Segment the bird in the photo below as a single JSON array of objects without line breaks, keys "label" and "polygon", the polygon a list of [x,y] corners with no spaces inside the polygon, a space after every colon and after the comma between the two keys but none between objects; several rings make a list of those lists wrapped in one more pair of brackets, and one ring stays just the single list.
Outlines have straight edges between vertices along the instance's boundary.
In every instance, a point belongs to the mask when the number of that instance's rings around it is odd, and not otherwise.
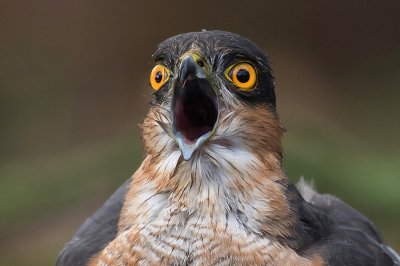
[{"label": "bird", "polygon": [[332,265],[368,266],[373,265],[400,265],[400,256],[385,243],[379,231],[364,215],[334,196],[318,194],[312,185],[302,179],[297,186],[291,182],[282,166],[283,152],[282,139],[286,130],[279,118],[276,107],[275,82],[268,55],[250,40],[234,33],[205,30],[181,34],[170,38],[159,44],[154,56],[155,65],[149,77],[154,96],[150,110],[141,127],[141,137],[145,153],[143,162],[133,176],[125,182],[97,212],[84,223],[60,253],[56,265],[194,265]]}]

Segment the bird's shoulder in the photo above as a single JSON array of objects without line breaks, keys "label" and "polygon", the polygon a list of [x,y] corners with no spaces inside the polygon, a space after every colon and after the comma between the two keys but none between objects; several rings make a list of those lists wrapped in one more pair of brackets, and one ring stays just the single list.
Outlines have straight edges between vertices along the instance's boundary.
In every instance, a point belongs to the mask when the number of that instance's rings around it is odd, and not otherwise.
[{"label": "bird's shoulder", "polygon": [[305,203],[317,208],[321,212],[325,213],[328,220],[329,234],[321,239],[319,243],[314,243],[325,251],[326,257],[324,258],[328,263],[328,265],[361,265],[365,266],[370,265],[400,265],[400,256],[385,244],[382,236],[379,231],[368,218],[338,198],[328,194],[321,195],[303,181],[302,180],[298,186],[307,203]]},{"label": "bird's shoulder", "polygon": [[79,266],[86,265],[90,258],[99,252],[110,242],[116,237],[118,230],[118,223],[120,214],[125,198],[125,196],[129,189],[130,179],[128,179],[105,203],[102,207],[83,223],[71,240],[67,243],[59,255],[55,266],[74,265]]}]

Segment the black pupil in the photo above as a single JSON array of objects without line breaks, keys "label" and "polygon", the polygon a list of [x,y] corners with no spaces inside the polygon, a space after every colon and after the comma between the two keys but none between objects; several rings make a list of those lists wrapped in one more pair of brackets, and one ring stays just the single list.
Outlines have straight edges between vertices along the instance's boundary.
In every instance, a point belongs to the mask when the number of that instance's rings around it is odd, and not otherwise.
[{"label": "black pupil", "polygon": [[159,83],[162,81],[162,72],[160,71],[158,71],[155,76],[155,80],[158,84]]},{"label": "black pupil", "polygon": [[236,73],[237,79],[238,81],[242,83],[245,83],[249,81],[250,77],[250,76],[249,72],[245,69],[241,69]]}]

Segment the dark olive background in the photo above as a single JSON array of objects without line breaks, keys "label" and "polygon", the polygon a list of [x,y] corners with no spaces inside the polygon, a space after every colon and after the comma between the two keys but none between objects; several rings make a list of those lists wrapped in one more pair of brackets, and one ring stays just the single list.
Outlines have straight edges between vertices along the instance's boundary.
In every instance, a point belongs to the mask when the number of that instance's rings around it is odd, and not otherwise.
[{"label": "dark olive background", "polygon": [[358,1],[348,0],[324,1],[131,1],[78,0],[60,1],[40,0],[34,1],[2,0],[0,7],[0,265],[52,265],[63,246],[88,216],[92,214],[122,182],[135,172],[143,157],[138,128],[148,110],[152,91],[148,84],[156,45],[167,38],[184,32],[219,29],[234,32],[252,40],[272,58],[275,76],[278,112],[288,131],[284,138],[285,153],[284,166],[294,183],[303,175],[307,180],[313,177],[319,192],[335,194],[372,219],[395,250],[400,252],[400,106],[400,1]]}]

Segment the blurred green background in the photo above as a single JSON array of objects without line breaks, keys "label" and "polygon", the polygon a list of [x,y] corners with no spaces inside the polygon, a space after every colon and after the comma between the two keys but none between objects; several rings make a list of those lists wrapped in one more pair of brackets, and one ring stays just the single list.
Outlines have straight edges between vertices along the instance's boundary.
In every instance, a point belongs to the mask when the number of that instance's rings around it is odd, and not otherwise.
[{"label": "blurred green background", "polygon": [[400,253],[400,107],[400,1],[359,1],[347,0],[325,1],[134,1],[75,0],[63,1],[38,0],[34,1],[2,0],[0,7],[0,265],[53,265],[61,249],[79,227],[137,168],[143,157],[138,125],[146,115],[151,96],[148,78],[153,65],[152,55],[158,43],[169,37],[185,32],[217,29],[235,32],[252,40],[271,56],[275,73],[278,112],[288,131],[284,138],[285,153],[284,166],[294,183],[303,175],[307,180],[313,178],[319,191],[336,195],[369,217],[381,230],[387,242]]}]

